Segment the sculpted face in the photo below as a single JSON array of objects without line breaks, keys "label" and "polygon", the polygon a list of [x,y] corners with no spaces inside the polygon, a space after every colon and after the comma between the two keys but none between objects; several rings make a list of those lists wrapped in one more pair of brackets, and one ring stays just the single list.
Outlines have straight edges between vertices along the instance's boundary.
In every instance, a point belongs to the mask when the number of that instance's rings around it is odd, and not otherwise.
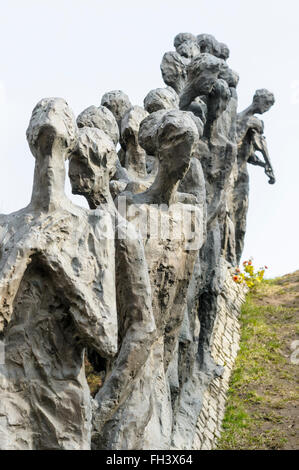
[{"label": "sculpted face", "polygon": [[200,51],[199,47],[195,41],[193,41],[189,40],[184,42],[176,49],[178,53],[182,56],[186,58],[190,58],[191,59],[200,53]]},{"label": "sculpted face", "polygon": [[221,52],[220,54],[220,58],[224,60],[227,60],[229,58],[230,52],[230,51],[227,45],[223,43],[219,43]]},{"label": "sculpted face", "polygon": [[166,171],[169,171],[169,174],[176,173],[180,179],[181,178],[189,166],[192,153],[194,146],[198,143],[199,137],[197,128],[189,113],[181,111],[168,112],[162,119],[157,138],[159,153],[160,165],[164,167]]},{"label": "sculpted face", "polygon": [[182,44],[187,41],[189,41],[196,42],[196,38],[193,34],[189,33],[180,33],[176,35],[174,39],[174,46],[176,49]]},{"label": "sculpted face", "polygon": [[97,106],[90,106],[80,113],[77,119],[77,124],[79,128],[88,127],[93,127],[101,130],[105,132],[111,139],[116,146],[119,139],[119,132],[118,125],[114,116],[110,110],[104,106],[95,107]]},{"label": "sculpted face", "polygon": [[179,94],[184,88],[187,75],[186,66],[186,59],[176,52],[168,52],[163,55],[161,66],[161,70],[163,79],[165,83],[175,89],[175,91]]},{"label": "sculpted face", "polygon": [[217,77],[212,70],[206,70],[199,78],[199,87],[198,91],[200,95],[201,94],[205,95],[209,93],[213,87],[217,79]]},{"label": "sculpted face", "polygon": [[207,34],[201,34],[197,36],[197,40],[201,53],[207,53],[212,54],[219,58],[221,51],[221,50],[220,46],[218,42],[215,38],[214,36]]},{"label": "sculpted face", "polygon": [[85,156],[81,154],[77,151],[70,157],[69,166],[69,176],[71,184],[73,194],[81,195],[85,195],[89,194],[95,183],[95,176],[94,172],[90,166],[88,160]]},{"label": "sculpted face", "polygon": [[74,149],[77,143],[77,125],[73,114],[65,100],[60,98],[47,98],[40,101],[33,110],[31,118],[26,134],[29,145],[32,153],[35,158],[51,153],[53,146],[59,148],[61,154],[66,158]]},{"label": "sculpted face", "polygon": [[231,97],[231,93],[226,81],[220,79],[216,81],[216,82],[211,93],[210,107],[209,112],[213,120],[218,118],[226,109],[228,104]]},{"label": "sculpted face", "polygon": [[238,84],[239,80],[239,76],[236,72],[229,68],[225,62],[223,62],[222,70],[221,71],[219,75],[219,78],[224,79],[227,83],[229,87],[231,87],[236,88]]},{"label": "sculpted face", "polygon": [[273,105],[275,101],[274,95],[272,93],[265,89],[260,89],[262,90],[257,90],[253,98],[253,103],[255,110],[255,112],[259,114],[263,114],[269,110]]},{"label": "sculpted face", "polygon": [[110,177],[115,173],[116,162],[117,156],[114,144],[108,136],[103,132],[95,128],[85,127],[79,130],[79,136],[77,148],[70,157],[69,168],[69,176],[71,183],[73,194],[88,196],[93,193],[100,193],[108,186]]},{"label": "sculpted face", "polygon": [[101,101],[101,105],[107,107],[111,111],[119,125],[120,125],[122,119],[126,112],[129,111],[132,106],[128,96],[120,90],[114,90],[104,94]]},{"label": "sculpted face", "polygon": [[194,89],[198,95],[205,95],[210,93],[216,81],[223,66],[223,61],[215,57],[210,54],[204,53],[194,58],[188,67],[188,78],[191,82],[191,85]]},{"label": "sculpted face", "polygon": [[144,107],[147,112],[152,113],[164,109],[177,109],[179,106],[179,98],[177,94],[174,89],[169,87],[165,88],[159,88],[152,90],[148,93],[144,99]]}]

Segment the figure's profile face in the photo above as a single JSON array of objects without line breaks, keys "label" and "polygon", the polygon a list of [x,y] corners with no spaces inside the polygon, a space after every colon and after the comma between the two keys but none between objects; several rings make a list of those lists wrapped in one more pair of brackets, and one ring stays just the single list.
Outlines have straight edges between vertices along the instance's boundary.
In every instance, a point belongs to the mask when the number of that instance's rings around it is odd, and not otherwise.
[{"label": "figure's profile face", "polygon": [[218,44],[220,45],[220,58],[224,60],[227,60],[229,58],[230,52],[230,51],[227,45],[223,43]]},{"label": "figure's profile face", "polygon": [[260,100],[257,104],[258,109],[260,114],[264,114],[266,112],[272,107],[273,103],[267,99],[265,100]]},{"label": "figure's profile face", "polygon": [[109,182],[109,178],[115,171],[116,160],[117,156],[114,144],[108,136],[103,132],[95,128],[83,127],[79,132],[78,144],[75,151],[71,154],[69,162],[69,176],[71,183],[73,194],[77,194],[87,196],[92,194],[97,194],[101,192]]},{"label": "figure's profile face", "polygon": [[217,80],[218,74],[219,73],[216,73],[212,70],[205,70],[198,78],[198,90],[199,94],[201,94],[205,95],[210,93],[213,87]]},{"label": "figure's profile face", "polygon": [[205,95],[210,93],[218,77],[220,72],[223,67],[223,61],[209,54],[200,54],[199,56],[195,57],[188,67],[188,77],[191,82],[191,85],[194,89],[198,95]]},{"label": "figure's profile face", "polygon": [[198,131],[194,122],[188,113],[180,111],[175,112],[170,112],[162,119],[161,126],[158,132],[158,144],[160,165],[164,167],[169,174],[176,174],[178,178],[182,178],[189,167],[190,161],[195,144],[198,143],[199,138]]},{"label": "figure's profile face", "polygon": [[273,105],[275,101],[274,96],[272,93],[267,90],[257,90],[253,98],[253,104],[256,110],[256,113],[261,114],[263,114],[269,110]]},{"label": "figure's profile face", "polygon": [[69,176],[71,184],[73,194],[82,195],[88,195],[92,190],[95,184],[95,175],[92,169],[89,165],[87,159],[83,157],[78,153],[74,152],[72,155],[69,162]]}]

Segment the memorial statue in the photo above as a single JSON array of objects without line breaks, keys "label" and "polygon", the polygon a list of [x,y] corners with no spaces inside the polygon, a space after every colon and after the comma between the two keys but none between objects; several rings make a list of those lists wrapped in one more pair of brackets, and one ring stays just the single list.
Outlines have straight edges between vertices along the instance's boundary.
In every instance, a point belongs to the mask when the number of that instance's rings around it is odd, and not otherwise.
[{"label": "memorial statue", "polygon": [[[151,90],[144,98],[143,106],[132,105],[128,96],[120,90],[105,92],[99,105],[88,106],[75,118],[67,103],[62,98],[44,98],[34,108],[27,132],[27,138],[35,163],[32,197],[27,207],[9,215],[0,215],[0,346],[4,364],[0,364],[0,449],[192,449],[204,397],[213,381],[222,381],[227,367],[212,353],[220,305],[231,306],[225,295],[229,270],[239,263],[243,250],[249,191],[248,163],[262,167],[271,185],[275,182],[262,122],[256,115],[266,113],[274,103],[274,95],[265,89],[256,91],[251,106],[238,114],[238,74],[227,65],[230,53],[227,46],[208,34],[179,33],[174,39],[174,50],[164,54],[160,67],[165,86]],[[65,162],[68,158],[72,192],[87,199],[89,209],[74,205],[64,193]],[[86,358],[102,379],[99,389],[91,395],[85,375]]]}]

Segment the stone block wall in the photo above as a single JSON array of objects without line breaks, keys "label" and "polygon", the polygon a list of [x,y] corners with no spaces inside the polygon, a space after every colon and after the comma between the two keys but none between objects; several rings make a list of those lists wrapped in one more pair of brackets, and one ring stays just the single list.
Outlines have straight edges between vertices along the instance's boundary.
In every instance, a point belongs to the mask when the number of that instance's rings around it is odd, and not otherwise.
[{"label": "stone block wall", "polygon": [[217,439],[220,437],[225,410],[227,393],[231,375],[239,348],[240,334],[240,326],[239,317],[242,305],[245,300],[246,291],[246,287],[236,284],[232,279],[231,271],[227,268],[227,274],[226,279],[222,293],[218,298],[218,311],[212,335],[212,347],[211,349],[213,358],[217,364],[224,365],[224,372],[222,378],[218,378],[214,379],[204,394],[202,409],[197,422],[196,431],[193,446],[193,450],[211,450],[215,448],[217,444]]}]

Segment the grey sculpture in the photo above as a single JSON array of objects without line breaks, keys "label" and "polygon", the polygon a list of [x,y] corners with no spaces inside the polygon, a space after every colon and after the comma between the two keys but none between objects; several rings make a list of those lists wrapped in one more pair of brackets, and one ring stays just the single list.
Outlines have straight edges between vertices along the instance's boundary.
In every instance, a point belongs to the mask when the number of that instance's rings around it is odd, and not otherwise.
[{"label": "grey sculpture", "polygon": [[[132,201],[136,204],[160,204],[164,203],[170,205],[176,201],[176,191],[180,181],[182,180],[189,167],[194,146],[195,147],[199,137],[197,128],[190,114],[177,110],[163,112],[158,114],[154,113],[150,116],[152,123],[152,118],[158,118],[158,122],[153,127],[151,123],[147,129],[150,133],[150,138],[152,142],[152,153],[159,159],[159,166],[157,175],[153,183],[147,191],[137,194],[132,197]],[[142,139],[148,138],[145,134]]]},{"label": "grey sculpture", "polygon": [[146,168],[146,154],[139,144],[138,139],[138,134],[141,121],[149,114],[144,109],[138,106],[134,106],[123,116],[121,123],[121,136],[123,147],[125,150],[125,167],[127,170],[129,175],[136,179],[140,178],[141,179],[147,177]]},{"label": "grey sculpture", "polygon": [[[238,195],[238,140],[237,93],[238,75],[229,68],[225,62],[229,56],[229,48],[209,35],[190,36],[185,33],[177,35],[175,41],[176,53],[170,52],[165,55],[161,65],[162,73],[165,83],[174,87],[180,96],[180,108],[188,110],[199,116],[205,125],[203,137],[195,154],[198,162],[195,167],[196,160],[180,186],[185,191],[191,190],[196,195],[195,188],[205,190],[207,215],[206,224],[206,239],[198,257],[188,292],[187,312],[178,344],[178,351],[172,371],[181,385],[173,406],[174,415],[172,440],[175,447],[191,448],[196,422],[201,406],[203,394],[213,377],[221,375],[224,371],[221,366],[214,363],[210,353],[212,336],[217,313],[217,303],[224,285],[223,268],[225,261],[235,266],[240,254],[240,233],[235,225],[242,223],[239,216],[235,215],[242,200],[242,195]],[[254,105],[247,113],[266,111],[273,102],[273,96],[255,100]],[[199,45],[200,54],[193,53],[189,55],[183,52],[180,57],[179,50],[185,42],[190,51],[190,41]],[[188,361],[190,368],[186,374],[183,361]],[[200,169],[202,165],[205,184],[197,184],[202,181]],[[200,324],[200,333],[196,332],[197,316]],[[246,218],[247,207],[241,216]],[[198,344],[198,348],[193,348],[194,341]],[[199,201],[203,201],[198,192],[197,196]]]},{"label": "grey sculpture", "polygon": [[162,109],[178,109],[179,105],[179,98],[175,90],[170,87],[160,88],[150,91],[144,99],[144,108],[150,113],[158,111]]},{"label": "grey sculpture", "polygon": [[[195,207],[178,203],[177,187],[189,168],[193,152],[199,140],[198,129],[189,113],[173,109],[172,111],[162,110],[153,113],[142,122],[140,130],[140,144],[148,149],[146,143],[149,139],[151,151],[159,160],[159,169],[154,181],[146,192],[135,194],[125,192],[121,196],[126,198],[128,205],[128,218],[136,224],[133,207],[142,213],[142,220],[156,220],[159,228],[163,227],[163,222],[170,225],[178,237],[171,235],[164,237],[159,233],[157,238],[150,237],[144,239],[146,257],[151,280],[153,308],[157,329],[157,339],[153,345],[149,361],[151,373],[153,410],[143,436],[143,448],[167,448],[171,445],[172,423],[172,394],[167,375],[169,367],[176,345],[186,306],[186,296],[197,253],[203,242],[203,213]],[[189,213],[195,227],[197,241],[190,250],[187,241],[182,235],[179,225],[182,210]]]},{"label": "grey sculpture", "polygon": [[[113,416],[129,395],[133,384],[132,377],[136,376],[148,357],[150,347],[154,340],[156,331],[151,302],[151,291],[142,242],[140,237],[135,231],[132,225],[128,224],[117,211],[113,203],[109,188],[109,180],[115,171],[116,151],[110,153],[111,143],[102,130],[84,127],[79,134],[78,146],[71,156],[69,170],[73,193],[85,196],[91,209],[109,208],[109,212],[114,216],[113,224],[114,230],[112,237],[115,247],[116,285],[116,290],[118,309],[118,323],[120,330],[121,345],[116,359],[106,367],[108,375],[107,379],[96,397],[96,409],[94,419],[94,440],[97,446],[108,446],[112,439],[121,446],[129,427],[124,425],[116,431],[115,426],[116,420]],[[86,180],[82,179],[81,174],[89,175]],[[134,258],[134,265],[129,261]]]},{"label": "grey sculpture", "polygon": [[[238,172],[234,187],[233,196],[233,209],[232,218],[234,222],[236,243],[236,255],[237,263],[240,262],[244,244],[244,240],[246,229],[246,222],[249,198],[249,176],[247,168],[247,163],[262,167],[269,179],[269,184],[275,184],[275,179],[269,155],[265,138],[263,135],[264,131],[264,125],[262,121],[255,116],[255,114],[263,114],[269,110],[274,104],[275,100],[273,94],[264,88],[256,91],[251,105],[242,112],[238,114],[237,118],[238,166]],[[261,153],[263,160],[258,157],[255,152]]]},{"label": "grey sculpture", "polygon": [[104,214],[100,211],[91,218],[89,211],[74,206],[64,195],[65,160],[77,145],[77,128],[75,120],[65,101],[61,99],[43,99],[34,109],[27,133],[28,142],[36,160],[32,199],[28,207],[12,215],[1,217],[1,328],[5,341],[6,361],[1,376],[1,416],[6,416],[5,429],[9,449],[90,449],[91,419],[91,403],[84,371],[84,344],[89,344],[104,357],[111,358],[117,353],[118,334],[114,268],[114,258],[110,241],[100,238],[100,226]]},{"label": "grey sculpture", "polygon": [[[251,105],[238,115],[237,88],[239,77],[228,65],[229,47],[207,34],[179,33],[174,40],[174,50],[164,54],[160,68],[166,87],[151,90],[144,99],[144,107],[133,106],[125,93],[117,89],[104,94],[100,105],[88,107],[75,119],[66,102],[58,97],[41,100],[34,109],[27,132],[28,143],[36,160],[32,197],[28,207],[9,215],[0,215],[0,341],[4,342],[5,362],[0,368],[0,449],[190,449],[195,441],[196,428],[205,395],[210,385],[223,376],[226,366],[213,358],[212,350],[220,304],[227,302],[227,269],[238,264],[243,250],[249,192],[248,163],[262,167],[272,185],[275,179],[264,135],[264,124],[255,116],[269,110],[274,103],[274,95],[263,89],[256,92]],[[89,209],[76,206],[64,195],[65,159],[69,159],[69,175],[73,193],[86,197]],[[84,362],[86,357],[103,380],[95,396],[91,396],[85,376]]]},{"label": "grey sculpture", "polygon": [[80,114],[77,118],[77,124],[79,128],[85,127],[85,126],[98,128],[105,132],[111,139],[116,146],[119,139],[119,131],[117,123],[114,116],[110,110],[104,106],[95,107],[97,106],[90,106],[82,112]]},{"label": "grey sculpture", "polygon": [[131,109],[132,105],[128,97],[125,93],[120,90],[115,90],[108,92],[103,95],[101,100],[101,104],[110,110],[114,116],[119,126],[121,126],[121,121],[125,114]]}]

